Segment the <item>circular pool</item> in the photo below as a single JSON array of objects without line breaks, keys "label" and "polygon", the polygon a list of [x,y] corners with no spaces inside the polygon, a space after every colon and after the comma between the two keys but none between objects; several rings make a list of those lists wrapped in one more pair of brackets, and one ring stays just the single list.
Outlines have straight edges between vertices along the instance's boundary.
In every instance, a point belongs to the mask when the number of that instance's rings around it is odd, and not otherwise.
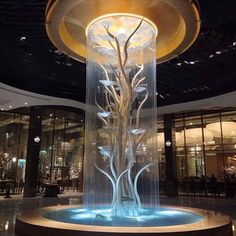
[{"label": "circular pool", "polygon": [[232,223],[229,217],[213,211],[192,208],[180,207],[169,207],[171,206],[162,207],[157,211],[147,208],[140,211],[140,216],[126,218],[112,217],[109,208],[105,208],[97,210],[92,210],[84,209],[79,206],[55,206],[39,209],[33,212],[24,213],[16,217],[16,223],[15,230],[18,236],[50,236],[54,235],[61,236],[120,236],[118,235],[125,236],[140,236],[150,234],[160,236],[207,236],[211,235],[218,236],[232,236]]},{"label": "circular pool", "polygon": [[92,210],[81,208],[72,208],[70,209],[65,209],[46,212],[43,216],[48,219],[61,222],[67,223],[89,225],[105,226],[128,227],[143,227],[166,226],[180,225],[187,224],[191,224],[203,220],[203,217],[201,215],[191,212],[183,210],[172,208],[161,208],[157,210],[154,210],[150,208],[146,208],[141,210],[139,215],[135,217],[129,217],[125,218],[117,217],[111,217],[111,210],[108,208],[101,209],[92,211]]}]

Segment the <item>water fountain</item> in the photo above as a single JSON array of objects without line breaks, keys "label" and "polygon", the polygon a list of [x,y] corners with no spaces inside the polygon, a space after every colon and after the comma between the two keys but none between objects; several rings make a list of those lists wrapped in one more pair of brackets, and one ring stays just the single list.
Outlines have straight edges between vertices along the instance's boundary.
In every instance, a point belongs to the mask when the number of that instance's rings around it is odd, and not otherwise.
[{"label": "water fountain", "polygon": [[47,30],[50,38],[54,44],[64,52],[81,61],[86,59],[87,73],[85,142],[84,185],[83,206],[55,207],[43,209],[36,213],[18,217],[16,224],[16,230],[19,235],[26,235],[36,229],[36,233],[48,235],[54,231],[59,235],[71,235],[118,234],[127,235],[131,233],[137,235],[150,233],[161,235],[207,235],[210,231],[224,235],[230,235],[231,223],[227,217],[221,216],[214,220],[216,214],[197,209],[182,208],[165,206],[159,207],[158,164],[156,134],[156,60],[160,63],[170,59],[188,48],[196,38],[199,31],[199,15],[196,1],[178,0],[110,1],[75,0],[71,1],[49,1],[47,11]]}]

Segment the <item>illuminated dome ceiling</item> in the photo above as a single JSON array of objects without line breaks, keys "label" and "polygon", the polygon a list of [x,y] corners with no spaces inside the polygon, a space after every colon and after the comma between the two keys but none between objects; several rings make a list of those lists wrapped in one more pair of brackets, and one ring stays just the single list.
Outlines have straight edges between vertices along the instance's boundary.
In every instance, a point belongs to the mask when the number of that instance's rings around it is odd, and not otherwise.
[{"label": "illuminated dome ceiling", "polygon": [[[53,46],[49,39],[45,30],[45,11],[47,0],[36,1],[30,0],[24,0],[20,1],[14,0],[2,0],[0,4],[0,20],[1,24],[0,53],[1,57],[0,72],[0,82],[22,89],[47,95],[68,98],[83,102],[85,98],[85,65],[69,58]],[[157,75],[158,77],[158,106],[166,105],[196,100],[211,97],[236,90],[236,69],[235,65],[236,57],[236,19],[235,15],[236,7],[236,0],[221,0],[217,1],[213,0],[199,0],[202,21],[201,30],[197,40],[191,48],[177,58],[162,64],[158,65]]]}]

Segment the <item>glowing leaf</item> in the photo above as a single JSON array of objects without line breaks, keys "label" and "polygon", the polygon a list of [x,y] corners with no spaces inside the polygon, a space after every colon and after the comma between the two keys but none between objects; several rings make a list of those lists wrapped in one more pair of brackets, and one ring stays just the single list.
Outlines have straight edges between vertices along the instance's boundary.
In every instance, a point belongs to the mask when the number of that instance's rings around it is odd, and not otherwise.
[{"label": "glowing leaf", "polygon": [[130,132],[132,134],[136,134],[134,135],[140,134],[145,132],[145,130],[143,129],[131,129]]},{"label": "glowing leaf", "polygon": [[98,148],[100,152],[101,155],[109,157],[111,156],[111,147],[109,146],[99,146]]},{"label": "glowing leaf", "polygon": [[138,86],[140,87],[135,88],[135,91],[138,93],[140,93],[146,90],[146,87]]},{"label": "glowing leaf", "polygon": [[106,118],[110,116],[111,114],[111,112],[98,112],[98,114],[97,112],[98,116]]},{"label": "glowing leaf", "polygon": [[118,85],[116,84],[118,83],[114,81],[104,80],[99,80],[99,82],[106,86]]}]

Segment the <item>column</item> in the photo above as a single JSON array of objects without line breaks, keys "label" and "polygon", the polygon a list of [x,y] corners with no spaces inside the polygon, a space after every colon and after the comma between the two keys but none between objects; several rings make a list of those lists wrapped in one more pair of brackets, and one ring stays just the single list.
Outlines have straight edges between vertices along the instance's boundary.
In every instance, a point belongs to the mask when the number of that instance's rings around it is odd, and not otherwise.
[{"label": "column", "polygon": [[36,107],[32,107],[30,113],[29,127],[28,140],[27,152],[26,161],[25,186],[24,184],[24,197],[35,197],[36,195],[37,176],[38,170],[39,157],[40,147],[40,139],[36,138],[37,137],[41,138],[42,123],[42,119],[40,113],[40,108]]},{"label": "column", "polygon": [[166,172],[166,192],[167,196],[178,196],[177,179],[176,156],[175,153],[175,135],[174,120],[174,116],[172,115],[165,115],[164,118],[164,127],[165,147],[165,152]]}]

